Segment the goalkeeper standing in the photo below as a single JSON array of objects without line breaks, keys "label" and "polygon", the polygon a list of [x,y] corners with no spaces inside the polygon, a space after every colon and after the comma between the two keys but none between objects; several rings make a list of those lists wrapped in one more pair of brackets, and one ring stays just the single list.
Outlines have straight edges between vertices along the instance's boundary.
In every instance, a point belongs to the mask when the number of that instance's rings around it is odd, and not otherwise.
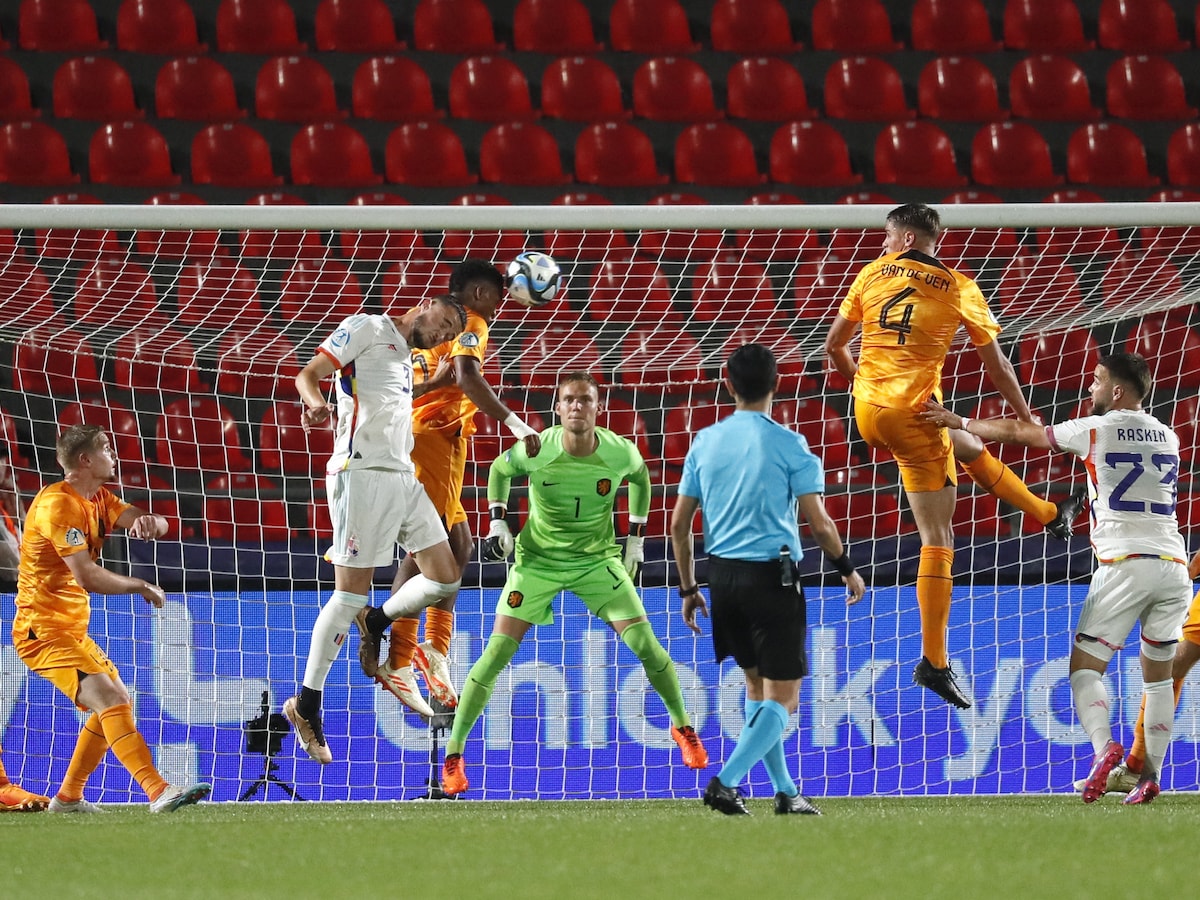
[{"label": "goalkeeper standing", "polygon": [[[575,371],[560,378],[555,406],[562,424],[542,432],[540,453],[532,459],[521,442],[494,461],[489,474],[488,493],[492,522],[483,550],[484,559],[501,560],[513,550],[514,540],[505,519],[511,482],[516,475],[529,477],[530,515],[515,542],[517,558],[501,593],[491,637],[466,679],[447,746],[442,775],[443,792],[454,796],[469,789],[462,754],[467,737],[488,702],[499,673],[509,664],[530,626],[553,623],[552,600],[567,589],[580,598],[592,613],[610,625],[640,660],[650,683],[668,707],[673,735],[689,768],[699,769],[707,766],[707,755],[685,709],[682,692],[672,660],[653,633],[633,579],[643,559],[643,529],[649,513],[650,479],[646,465],[634,443],[595,424],[600,405],[599,387],[590,374]],[[620,483],[629,481],[630,533],[622,556],[614,534],[613,506]]]}]

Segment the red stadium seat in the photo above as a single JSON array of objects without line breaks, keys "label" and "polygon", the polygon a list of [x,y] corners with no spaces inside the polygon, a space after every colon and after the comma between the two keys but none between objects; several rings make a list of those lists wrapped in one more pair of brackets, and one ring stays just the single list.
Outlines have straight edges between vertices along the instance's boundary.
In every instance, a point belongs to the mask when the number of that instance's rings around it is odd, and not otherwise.
[{"label": "red stadium seat", "polygon": [[53,108],[55,117],[103,121],[118,119],[140,118],[142,114],[135,101],[132,83],[128,72],[117,62],[107,57],[85,56],[67,60],[56,70],[53,81]]},{"label": "red stadium seat", "polygon": [[259,454],[264,469],[271,472],[280,472],[286,475],[303,475],[316,476],[323,473],[334,446],[334,433],[332,427],[317,427],[305,432],[300,423],[304,405],[297,400],[281,400],[271,405],[262,418],[259,436]]},{"label": "red stadium seat", "polygon": [[1084,393],[1092,380],[1099,353],[1096,341],[1086,329],[1027,336],[1020,341],[1019,348],[1020,361],[1019,368],[1023,383],[1036,387],[1054,388],[1060,391]]},{"label": "red stadium seat", "polygon": [[407,260],[396,263],[384,273],[381,302],[384,311],[401,313],[418,304],[428,297],[438,293],[445,293],[449,291],[450,266],[444,263],[425,260]]},{"label": "red stadium seat", "polygon": [[1185,324],[1178,324],[1167,314],[1156,314],[1141,319],[1128,336],[1125,343],[1126,352],[1137,353],[1146,358],[1155,377],[1155,387],[1172,389],[1200,387],[1200,334]]},{"label": "red stadium seat", "polygon": [[[786,261],[795,261],[819,249],[816,232],[803,229],[739,229],[734,236],[735,245],[750,258],[763,262]],[[746,204],[758,206],[803,204],[803,200],[791,194],[779,192],[756,193],[746,200]]]},{"label": "red stadium seat", "polygon": [[339,118],[344,115],[337,107],[333,80],[325,66],[315,58],[304,56],[278,56],[266,61],[258,70],[255,87],[256,114],[260,118],[278,121],[299,123]]},{"label": "red stadium seat", "polygon": [[1151,120],[1194,119],[1198,110],[1188,105],[1184,83],[1179,71],[1168,59],[1151,56],[1127,56],[1111,64],[1106,75],[1107,107],[1109,115],[1120,118]]},{"label": "red stadium seat", "polygon": [[[710,258],[719,250],[723,243],[723,233],[719,230],[661,229],[644,229],[637,234],[636,245],[639,252],[657,259],[686,262]],[[670,192],[653,197],[647,204],[654,206],[707,205],[708,201],[697,194]]]},{"label": "red stadium seat", "polygon": [[114,382],[118,388],[135,392],[152,392],[156,397],[166,393],[193,393],[201,390],[194,349],[183,334],[171,328],[140,326],[125,332],[115,345]]},{"label": "red stadium seat", "polygon": [[[307,506],[307,528],[319,541],[331,542],[333,535],[333,526],[326,496],[324,480],[320,479],[313,483],[314,501]],[[480,534],[487,532],[475,530],[471,534]],[[488,511],[484,510],[485,517]]]},{"label": "red stadium seat", "polygon": [[350,126],[339,122],[322,122],[308,125],[298,131],[292,140],[290,150],[292,182],[298,185],[313,185],[329,187],[360,187],[380,184],[383,179],[374,169],[368,143],[361,133]]},{"label": "red stadium seat", "polygon": [[1160,184],[1160,178],[1149,174],[1146,149],[1138,135],[1127,127],[1115,123],[1103,122],[1082,126],[1074,132],[1069,141],[1067,151],[1067,178],[1073,183],[1110,187],[1144,187]]},{"label": "red stadium seat", "polygon": [[944,53],[986,53],[1001,49],[1001,45],[993,36],[987,6],[980,0],[916,0],[911,16],[912,48],[916,50]]},{"label": "red stadium seat", "polygon": [[[589,229],[585,231],[556,229],[544,232],[546,250],[551,256],[572,259],[595,259],[602,258],[611,251],[630,247],[624,231],[605,229]],[[564,206],[613,205],[610,199],[594,192],[578,191],[561,195],[552,201],[552,205]]]},{"label": "red stadium seat", "polygon": [[736,126],[726,122],[701,122],[687,127],[677,137],[675,145],[675,180],[680,183],[719,186],[744,186],[762,183],[767,179],[758,169],[753,142],[746,133]]},{"label": "red stadium seat", "polygon": [[12,121],[37,118],[41,111],[33,107],[29,80],[21,66],[9,57],[0,57],[0,121]]},{"label": "red stadium seat", "polygon": [[872,476],[869,469],[844,469],[826,470],[826,484],[828,488],[825,498],[825,505],[840,534],[850,537],[877,537],[882,534],[895,535],[915,532],[915,525],[901,516],[897,497]]},{"label": "red stadium seat", "polygon": [[647,186],[665,183],[669,179],[658,172],[654,149],[649,137],[637,127],[629,123],[609,121],[590,125],[582,130],[575,142],[574,168],[576,180],[584,184],[612,186]]},{"label": "red stadium seat", "polygon": [[248,124],[226,122],[208,126],[196,133],[191,146],[192,182],[220,187],[249,187],[281,184],[282,179],[274,173],[270,146],[262,134]]},{"label": "red stadium seat", "polygon": [[628,252],[616,252],[608,255],[598,264],[589,279],[587,310],[588,316],[592,321],[602,324],[606,322],[629,323],[670,323],[678,329],[684,326],[683,316],[673,306],[673,292],[665,274],[656,262],[639,258]]},{"label": "red stadium seat", "polygon": [[1103,0],[1100,7],[1098,28],[1100,48],[1139,53],[1169,53],[1189,49],[1188,41],[1181,39],[1174,10],[1168,0]]},{"label": "red stadium seat", "polygon": [[765,323],[780,316],[771,280],[763,264],[744,259],[736,251],[725,251],[699,265],[690,279],[692,321],[720,322],[723,327],[732,327],[752,323]]},{"label": "red stadium seat", "polygon": [[[1097,256],[1111,256],[1120,252],[1125,246],[1115,229],[1105,227],[1090,228],[1039,228],[1036,233],[1039,249],[1044,256],[1081,256],[1089,258]],[[1075,189],[1063,189],[1054,192],[1046,197],[1043,202],[1061,203],[1104,202],[1104,198],[1094,192]]]},{"label": "red stadium seat", "polygon": [[[1143,250],[1161,255],[1178,256],[1189,260],[1200,255],[1200,228],[1192,226],[1145,226],[1139,229],[1139,239]],[[1200,202],[1200,194],[1192,191],[1178,190],[1162,190],[1146,199],[1152,202]]]},{"label": "red stadium seat", "polygon": [[515,121],[494,126],[484,135],[480,148],[480,177],[483,182],[519,185],[552,185],[565,183],[571,180],[562,167],[557,139],[546,129],[532,122]]},{"label": "red stadium seat", "polygon": [[301,322],[310,325],[320,325],[330,329],[345,317],[363,311],[364,300],[361,286],[347,263],[332,259],[320,260],[299,260],[284,274],[280,288],[278,313],[286,323]]},{"label": "red stadium seat", "polygon": [[[778,384],[778,394],[785,395],[814,391],[819,387],[814,378],[809,375],[807,359],[810,352],[787,331],[787,324],[778,320],[774,322],[744,323],[728,333],[719,355],[714,361],[723,365],[737,348],[747,343],[758,343],[769,347],[775,355],[779,379]],[[714,331],[721,329],[719,322]]]},{"label": "red stadium seat", "polygon": [[[324,258],[328,253],[318,232],[303,230],[246,230],[239,233],[240,252],[243,257],[262,257],[285,260]],[[294,195],[280,192],[271,192],[257,195],[247,201],[247,205],[270,206],[290,206],[307,205],[303,199]]]},{"label": "red stadium seat", "polygon": [[[101,255],[119,254],[123,251],[117,241],[116,233],[110,230],[54,228],[35,230],[35,249],[37,257],[60,259],[91,260]],[[101,200],[92,195],[71,192],[52,195],[45,202],[56,205],[75,204],[102,204]]]},{"label": "red stadium seat", "polygon": [[795,314],[798,319],[828,321],[832,318],[862,265],[860,261],[839,259],[835,257],[826,257],[822,259],[801,262],[797,267],[791,291],[795,307]]},{"label": "red stadium seat", "polygon": [[441,118],[444,113],[435,107],[430,79],[419,63],[407,57],[385,56],[368,59],[360,64],[355,73],[352,88],[352,108],[354,117],[391,121],[404,121]]},{"label": "red stadium seat", "polygon": [[215,388],[218,393],[233,397],[269,400],[295,398],[294,378],[300,372],[295,345],[286,336],[267,326],[260,326],[253,329],[240,330],[224,336],[218,347],[218,361]]},{"label": "red stadium seat", "polygon": [[62,319],[51,319],[25,332],[15,344],[12,360],[12,386],[15,391],[46,395],[66,401],[103,393],[104,388],[99,376],[97,364],[91,346],[82,334],[67,327]]},{"label": "red stadium seat", "polygon": [[880,0],[817,0],[811,14],[813,49],[861,53],[882,53],[891,52],[902,47],[893,37],[891,20],[888,11]]},{"label": "red stadium seat", "polygon": [[919,186],[945,187],[965,184],[966,180],[958,171],[953,145],[946,133],[933,123],[922,120],[893,124],[881,131],[875,142],[875,173],[877,182]]},{"label": "red stadium seat", "polygon": [[852,171],[848,146],[840,132],[826,122],[820,121],[788,122],[779,128],[772,137],[769,154],[770,181],[806,186],[843,186],[861,183],[862,175]]},{"label": "red stadium seat", "polygon": [[852,463],[845,421],[841,415],[817,398],[785,398],[772,403],[771,414],[773,419],[788,428],[803,435],[807,439],[810,449],[820,457],[827,471],[848,466]]},{"label": "red stadium seat", "polygon": [[298,38],[295,16],[288,0],[221,0],[216,19],[217,49],[223,53],[282,54],[304,51],[305,46]]},{"label": "red stadium seat", "polygon": [[492,18],[487,6],[482,0],[420,0],[413,14],[414,45],[417,50],[459,54],[490,52],[504,48],[495,39]]},{"label": "red stadium seat", "polygon": [[1101,283],[1106,309],[1126,311],[1130,317],[1140,314],[1148,303],[1182,297],[1185,289],[1179,269],[1168,256],[1157,252],[1136,252],[1127,250],[1116,257],[1107,267]]},{"label": "red stadium seat", "polygon": [[58,316],[50,282],[45,274],[31,259],[20,253],[10,250],[0,256],[0,318],[12,332],[35,326]]},{"label": "red stadium seat", "polygon": [[[522,231],[503,231],[487,229],[467,231],[447,230],[444,234],[441,249],[441,256],[458,260],[473,257],[478,257],[491,260],[506,260],[521,252],[526,247],[526,233]],[[509,206],[512,202],[498,194],[472,193],[460,196],[451,201],[449,205],[462,206]]]},{"label": "red stadium seat", "polygon": [[164,54],[203,52],[206,46],[199,41],[195,16],[187,0],[123,0],[117,14],[116,31],[118,49],[130,52]]},{"label": "red stadium seat", "polygon": [[167,521],[167,531],[159,540],[184,541],[195,536],[195,528],[181,519],[179,504],[179,496],[169,482],[157,475],[152,473],[146,463],[127,463],[121,458],[117,474],[118,491],[124,500],[157,515],[163,516]]},{"label": "red stadium seat", "polygon": [[1167,164],[1168,180],[1170,184],[1180,186],[1200,186],[1200,124],[1192,122],[1182,126],[1172,134],[1167,147]]},{"label": "red stadium seat", "polygon": [[550,53],[557,55],[587,53],[602,49],[603,45],[596,41],[588,8],[579,0],[519,0],[513,15],[513,41],[515,51]]},{"label": "red stadium seat", "polygon": [[546,116],[563,120],[583,122],[627,118],[629,114],[624,107],[620,82],[614,70],[605,62],[594,57],[574,56],[556,59],[547,66],[541,78],[541,111]]},{"label": "red stadium seat", "polygon": [[1001,515],[998,498],[971,485],[970,480],[960,477],[960,484],[952,519],[952,529],[955,536],[974,537],[992,537],[1009,534],[1009,526]]},{"label": "red stadium seat", "polygon": [[245,116],[245,111],[239,107],[232,75],[221,63],[209,57],[193,56],[175,59],[163,65],[158,72],[155,83],[155,108],[158,117],[194,121],[211,121],[236,119]]},{"label": "red stadium seat", "polygon": [[236,328],[249,330],[265,321],[265,314],[260,303],[257,280],[250,272],[228,259],[212,258],[188,263],[180,271],[177,287],[178,324],[189,329],[200,328],[221,332]]},{"label": "red stadium seat", "polygon": [[[159,230],[139,230],[135,235],[135,252],[149,256],[177,260],[199,258],[209,258],[226,253],[220,242],[220,231],[204,229],[178,229],[165,231]],[[205,201],[195,194],[176,191],[155,193],[144,202],[148,205],[205,205]]]},{"label": "red stadium seat", "polygon": [[950,56],[937,58],[924,65],[918,80],[918,110],[922,117],[955,121],[996,121],[1008,118],[1008,112],[1000,107],[998,86],[995,77],[987,66],[973,57]]},{"label": "red stadium seat", "polygon": [[828,255],[844,260],[852,260],[863,264],[878,257],[882,252],[882,236],[877,229],[835,229],[831,234],[827,250]]},{"label": "red stadium seat", "polygon": [[206,535],[209,540],[256,544],[287,541],[291,537],[286,501],[278,496],[280,488],[269,479],[249,473],[241,474],[220,474],[206,483],[203,512]]},{"label": "red stadium seat", "polygon": [[[942,370],[941,383],[944,392],[956,402],[980,396],[992,390],[991,383],[985,372],[982,361],[974,348],[968,341],[956,340],[947,354]],[[978,417],[973,413],[972,418]]]},{"label": "red stadium seat", "polygon": [[452,117],[496,122],[534,117],[528,82],[522,70],[511,60],[505,57],[485,55],[465,58],[455,66],[450,75],[449,92],[449,108]]},{"label": "red stadium seat", "polygon": [[21,50],[48,51],[85,51],[102,49],[108,44],[99,38],[96,14],[88,0],[21,0],[18,16],[19,42]]},{"label": "red stadium seat", "polygon": [[1094,43],[1084,37],[1082,18],[1075,0],[1007,0],[1004,15],[1004,44],[1009,49],[1043,52],[1069,53],[1087,50],[1094,47]]},{"label": "red stadium seat", "polygon": [[[372,231],[344,230],[339,233],[338,242],[343,256],[350,259],[400,261],[414,258],[419,259],[431,258],[432,253],[425,243],[421,231],[390,228],[388,231]],[[359,194],[349,202],[355,206],[406,206],[409,202],[400,196],[384,192]]]},{"label": "red stadium seat", "polygon": [[[1016,230],[1009,228],[998,229],[982,228],[947,228],[940,235],[937,248],[937,257],[957,268],[962,268],[966,260],[1003,260],[1010,259],[1022,251],[1020,239]],[[976,191],[961,191],[942,199],[942,204],[992,203],[1002,202],[999,198]]]},{"label": "red stadium seat", "polygon": [[1021,317],[1046,318],[1064,316],[1073,310],[1082,312],[1084,302],[1078,279],[1073,268],[1061,257],[1030,257],[1022,254],[1014,257],[1006,266],[997,289],[1001,315],[1006,319]]},{"label": "red stadium seat", "polygon": [[659,327],[642,325],[632,328],[620,340],[618,361],[615,366],[617,379],[625,386],[650,386],[670,392],[678,392],[690,388],[704,380],[704,358],[698,342],[685,332],[672,332]]},{"label": "red stadium seat", "polygon": [[634,405],[618,397],[609,395],[603,399],[601,409],[597,415],[597,425],[633,441],[654,475],[661,471],[661,460],[652,448],[649,431],[644,418]]},{"label": "red stadium seat", "polygon": [[7,123],[0,127],[0,183],[27,185],[46,185],[78,183],[80,177],[72,172],[67,146],[62,136],[52,127],[41,122],[27,120]]},{"label": "red stadium seat", "polygon": [[561,374],[568,371],[577,370],[588,371],[600,381],[606,380],[600,370],[600,355],[587,333],[551,324],[551,325],[525,337],[521,344],[518,366],[522,385],[528,389],[554,390]]},{"label": "red stadium seat", "polygon": [[639,117],[663,121],[692,121],[715,118],[721,115],[715,106],[712,83],[704,67],[690,58],[666,56],[649,59],[636,70],[633,81],[633,113]]},{"label": "red stadium seat", "polygon": [[677,0],[615,0],[609,11],[610,42],[613,50],[649,54],[676,53],[690,53],[699,49],[699,45],[693,41],[685,7]]},{"label": "red stadium seat", "polygon": [[731,66],[726,77],[727,98],[726,112],[730,117],[761,121],[781,121],[809,118],[815,114],[808,106],[803,78],[794,66],[785,60],[775,57],[752,57],[742,59]]},{"label": "red stadium seat", "polygon": [[1064,57],[1043,55],[1026,58],[1016,65],[1010,73],[1009,85],[1010,103],[1013,115],[1017,117],[1042,120],[1085,121],[1100,117],[1100,111],[1092,106],[1087,77],[1080,65]]},{"label": "red stadium seat", "polygon": [[77,323],[85,323],[92,327],[130,328],[145,324],[165,325],[165,316],[159,308],[154,283],[149,270],[122,254],[102,256],[87,263],[79,273],[74,302],[74,314]]},{"label": "red stadium seat", "polygon": [[321,0],[315,12],[315,41],[317,50],[361,53],[388,52],[404,48],[404,43],[398,40],[392,15],[385,0]]},{"label": "red stadium seat", "polygon": [[780,0],[715,0],[711,13],[710,24],[712,49],[743,54],[765,54],[788,53],[801,49],[801,45],[794,40],[788,11]]},{"label": "red stadium seat", "polygon": [[89,175],[92,183],[139,187],[175,185],[181,181],[180,177],[173,172],[168,145],[162,134],[150,124],[140,121],[124,121],[101,126],[92,137],[89,147]]},{"label": "red stadium seat", "polygon": [[447,126],[437,122],[419,121],[402,124],[389,134],[386,146],[386,175],[389,182],[422,186],[452,186],[472,184],[479,179],[468,170],[464,147],[457,134]]},{"label": "red stadium seat", "polygon": [[1025,122],[1002,122],[983,126],[977,133],[972,144],[972,180],[981,185],[1000,187],[1043,187],[1061,184],[1064,179],[1053,171],[1049,144],[1035,127]]},{"label": "red stadium seat", "polygon": [[857,56],[840,59],[827,70],[824,82],[824,99],[826,115],[835,118],[862,121],[891,121],[914,118],[915,112],[907,106],[903,82],[898,72],[890,63],[875,57]]},{"label": "red stadium seat", "polygon": [[663,428],[664,432],[663,455],[665,464],[677,468],[682,467],[694,435],[701,430],[712,425],[733,411],[731,407],[718,407],[717,397],[703,388],[698,388],[694,391],[688,391],[680,401],[666,409]]},{"label": "red stadium seat", "polygon": [[74,402],[66,406],[58,416],[59,428],[85,424],[99,426],[109,438],[121,467],[129,466],[137,468],[143,468],[146,463],[137,416],[133,412],[116,401],[92,399]]}]

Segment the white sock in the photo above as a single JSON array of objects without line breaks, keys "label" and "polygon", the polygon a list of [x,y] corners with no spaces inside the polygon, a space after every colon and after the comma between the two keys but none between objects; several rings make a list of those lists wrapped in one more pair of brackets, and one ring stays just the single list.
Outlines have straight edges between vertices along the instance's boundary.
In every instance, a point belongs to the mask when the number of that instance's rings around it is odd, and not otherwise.
[{"label": "white sock", "polygon": [[314,625],[302,685],[313,690],[322,690],[333,663],[338,656],[350,626],[357,614],[370,601],[367,596],[341,591],[334,591],[319,613]]},{"label": "white sock", "polygon": [[458,590],[461,581],[448,584],[433,581],[418,573],[403,584],[382,606],[382,610],[389,619],[408,618],[415,617],[420,611],[444,598],[451,596]]},{"label": "white sock", "polygon": [[1070,674],[1070,683],[1078,719],[1091,740],[1094,752],[1099,752],[1112,737],[1108,696],[1102,674],[1090,669],[1082,669]]},{"label": "white sock", "polygon": [[1145,709],[1144,722],[1145,750],[1145,761],[1143,771],[1148,776],[1157,779],[1162,770],[1162,764],[1171,738],[1175,706],[1174,687],[1172,679],[1144,684]]}]

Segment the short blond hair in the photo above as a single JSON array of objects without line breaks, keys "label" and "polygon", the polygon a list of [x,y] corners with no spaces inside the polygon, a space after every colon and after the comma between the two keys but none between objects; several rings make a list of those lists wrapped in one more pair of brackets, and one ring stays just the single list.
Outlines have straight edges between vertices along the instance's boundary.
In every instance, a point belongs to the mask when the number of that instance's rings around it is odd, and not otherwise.
[{"label": "short blond hair", "polygon": [[93,425],[81,424],[71,426],[64,430],[56,442],[56,457],[60,466],[66,471],[74,470],[78,465],[80,455],[87,452],[91,452],[96,450],[103,431],[99,426]]}]

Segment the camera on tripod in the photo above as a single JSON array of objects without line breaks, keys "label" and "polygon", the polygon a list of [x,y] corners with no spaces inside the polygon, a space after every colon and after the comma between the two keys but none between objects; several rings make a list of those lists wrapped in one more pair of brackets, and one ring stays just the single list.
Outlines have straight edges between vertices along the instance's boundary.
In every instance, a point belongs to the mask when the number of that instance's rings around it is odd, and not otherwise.
[{"label": "camera on tripod", "polygon": [[290,732],[290,724],[283,714],[269,712],[269,693],[264,691],[262,695],[261,714],[243,723],[246,739],[246,752],[272,756],[280,752],[283,738]]}]

